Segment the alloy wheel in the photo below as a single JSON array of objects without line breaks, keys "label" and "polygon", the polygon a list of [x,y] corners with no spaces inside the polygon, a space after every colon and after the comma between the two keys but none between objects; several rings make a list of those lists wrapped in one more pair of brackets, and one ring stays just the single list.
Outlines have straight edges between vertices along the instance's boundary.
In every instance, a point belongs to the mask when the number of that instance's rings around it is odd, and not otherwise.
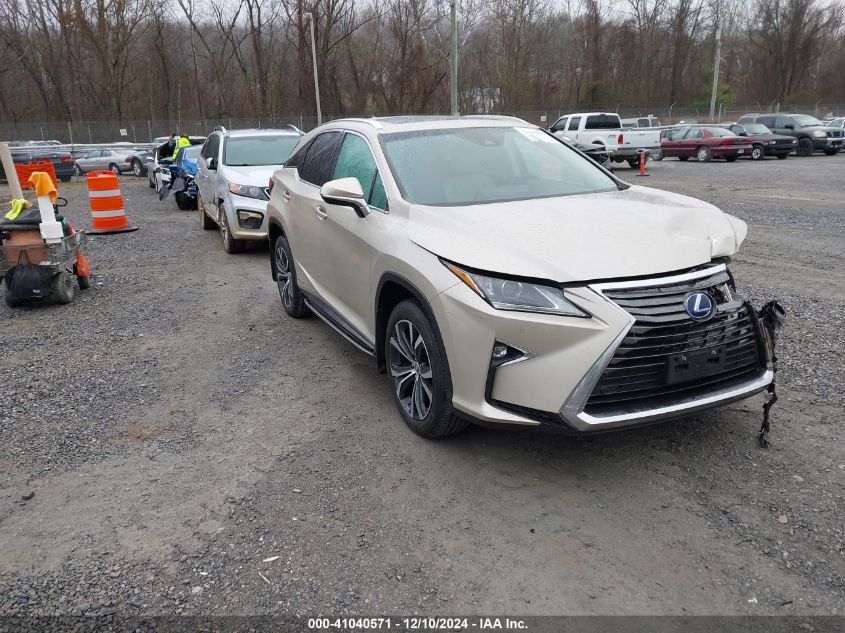
[{"label": "alloy wheel", "polygon": [[759,146],[756,146],[752,149],[751,158],[755,160],[759,160],[763,158],[763,152],[764,154],[763,148]]},{"label": "alloy wheel", "polygon": [[219,209],[218,213],[219,217],[218,223],[220,230],[223,242],[227,250],[229,249],[231,237],[228,229],[226,215],[225,211],[223,209]]},{"label": "alloy wheel", "polygon": [[424,420],[430,412],[433,400],[432,383],[433,375],[429,353],[424,340],[418,329],[409,320],[401,320],[396,322],[390,338],[390,369],[393,386],[399,402],[408,416],[416,420]]},{"label": "alloy wheel", "polygon": [[136,177],[140,177],[142,174],[142,166],[140,161],[137,160],[133,161],[132,166],[133,173]]},{"label": "alloy wheel", "polygon": [[291,265],[286,251],[280,243],[276,248],[275,259],[276,276],[281,300],[286,308],[292,308],[293,304],[293,291],[291,273]]}]

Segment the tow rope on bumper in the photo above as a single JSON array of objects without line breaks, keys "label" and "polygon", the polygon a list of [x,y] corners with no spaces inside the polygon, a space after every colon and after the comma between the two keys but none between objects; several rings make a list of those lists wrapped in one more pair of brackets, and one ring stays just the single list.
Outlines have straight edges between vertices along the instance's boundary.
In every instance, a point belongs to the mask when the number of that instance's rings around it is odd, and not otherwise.
[{"label": "tow rope on bumper", "polygon": [[759,443],[762,448],[768,448],[770,444],[769,440],[770,426],[770,410],[778,400],[775,381],[777,372],[776,342],[780,334],[786,318],[786,312],[776,300],[772,300],[763,306],[758,313],[758,318],[761,324],[766,348],[772,365],[773,376],[772,381],[768,386],[765,401],[763,405],[763,421],[758,436]]}]

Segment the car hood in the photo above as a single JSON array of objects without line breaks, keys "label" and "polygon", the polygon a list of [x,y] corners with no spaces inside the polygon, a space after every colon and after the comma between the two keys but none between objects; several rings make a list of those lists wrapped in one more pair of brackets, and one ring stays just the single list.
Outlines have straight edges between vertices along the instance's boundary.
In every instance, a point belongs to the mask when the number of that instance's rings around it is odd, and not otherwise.
[{"label": "car hood", "polygon": [[243,167],[225,166],[225,178],[229,181],[237,184],[262,187],[267,187],[270,179],[275,171],[281,168],[281,165],[272,165],[270,166],[251,166]]},{"label": "car hood", "polygon": [[765,140],[786,141],[791,142],[795,141],[795,137],[784,135],[772,133],[765,133],[763,134],[753,134],[750,136],[752,139]]},{"label": "car hood", "polygon": [[746,223],[702,201],[677,194],[636,186],[620,191],[459,207],[435,207],[412,205],[409,212],[408,237],[419,246],[443,258],[474,269],[565,282],[651,275],[681,270],[710,262],[713,258],[734,255],[747,233]]},{"label": "car hood", "polygon": [[822,125],[810,125],[806,126],[798,126],[796,129],[803,131],[807,131],[811,132],[816,131],[824,131],[826,132],[831,130],[830,126]]}]

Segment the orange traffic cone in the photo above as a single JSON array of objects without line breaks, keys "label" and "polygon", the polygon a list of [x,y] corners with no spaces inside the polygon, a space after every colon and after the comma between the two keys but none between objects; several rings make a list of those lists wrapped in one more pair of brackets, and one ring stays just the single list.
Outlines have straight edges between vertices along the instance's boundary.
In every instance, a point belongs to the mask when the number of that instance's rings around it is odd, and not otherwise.
[{"label": "orange traffic cone", "polygon": [[138,227],[129,225],[125,211],[117,176],[109,170],[89,172],[87,179],[90,206],[92,215],[92,227],[88,234],[105,234],[136,231]]}]

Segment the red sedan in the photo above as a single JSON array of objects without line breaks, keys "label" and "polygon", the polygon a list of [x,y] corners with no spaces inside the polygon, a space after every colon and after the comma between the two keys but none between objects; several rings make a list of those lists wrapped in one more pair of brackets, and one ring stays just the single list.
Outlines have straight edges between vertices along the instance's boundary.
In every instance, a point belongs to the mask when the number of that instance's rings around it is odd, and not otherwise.
[{"label": "red sedan", "polygon": [[692,157],[704,163],[712,158],[723,158],[729,162],[733,162],[741,155],[750,154],[753,145],[748,137],[741,137],[726,129],[720,127],[694,126],[696,127],[674,128],[664,131],[661,136],[661,152],[663,157],[678,157],[681,161],[685,161]]}]

